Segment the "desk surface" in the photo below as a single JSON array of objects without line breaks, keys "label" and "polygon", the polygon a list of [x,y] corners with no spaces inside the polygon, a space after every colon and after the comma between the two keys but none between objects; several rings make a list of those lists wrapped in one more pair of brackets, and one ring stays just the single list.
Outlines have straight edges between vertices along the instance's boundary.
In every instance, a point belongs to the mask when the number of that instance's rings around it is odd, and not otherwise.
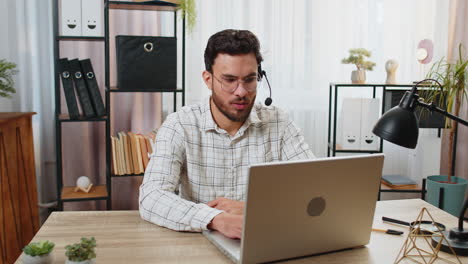
[{"label": "desk surface", "polygon": [[[101,264],[110,263],[231,263],[223,254],[199,233],[175,232],[144,221],[140,217],[138,211],[95,211],[91,212],[54,212],[47,220],[33,239],[33,241],[48,240],[55,242],[55,263],[65,263],[64,249],[65,245],[78,242],[81,237],[95,237],[97,241],[97,255],[96,262]],[[377,202],[374,223],[374,228],[390,228],[405,231],[404,236],[393,236],[378,232],[372,232],[370,243],[364,247],[355,249],[291,260],[290,263],[393,263],[408,234],[408,230],[404,227],[383,223],[380,217],[385,216],[410,222],[415,220],[421,208],[426,206],[436,221],[444,223],[449,229],[457,225],[457,218],[419,199],[384,201]],[[468,257],[459,259],[463,262],[468,264]],[[440,254],[444,257],[454,258],[445,253]],[[401,263],[414,263],[407,261]]]}]

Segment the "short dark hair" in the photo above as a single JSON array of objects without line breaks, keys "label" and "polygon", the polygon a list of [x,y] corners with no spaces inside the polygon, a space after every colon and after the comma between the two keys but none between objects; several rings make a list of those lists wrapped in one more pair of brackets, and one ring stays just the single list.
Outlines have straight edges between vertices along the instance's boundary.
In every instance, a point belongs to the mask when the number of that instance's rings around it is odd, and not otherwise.
[{"label": "short dark hair", "polygon": [[204,56],[205,63],[205,67],[207,71],[212,72],[212,68],[215,59],[219,53],[225,53],[231,55],[245,54],[254,53],[258,66],[263,60],[262,56],[260,52],[260,45],[259,41],[255,35],[251,32],[247,30],[241,30],[227,29],[216,33],[209,38],[205,51]]}]

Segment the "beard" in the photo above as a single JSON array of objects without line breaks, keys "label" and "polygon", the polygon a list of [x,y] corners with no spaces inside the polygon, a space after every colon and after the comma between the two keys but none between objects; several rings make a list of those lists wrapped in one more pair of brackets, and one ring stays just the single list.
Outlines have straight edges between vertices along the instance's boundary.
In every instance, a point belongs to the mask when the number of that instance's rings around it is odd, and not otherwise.
[{"label": "beard", "polygon": [[[225,117],[234,122],[245,122],[250,114],[254,104],[256,96],[254,96],[251,101],[247,97],[237,98],[235,100],[229,101],[226,105],[213,89],[211,97],[215,105]],[[246,108],[241,110],[233,108],[234,109],[230,111],[229,109],[232,103],[245,103],[249,105]]]}]

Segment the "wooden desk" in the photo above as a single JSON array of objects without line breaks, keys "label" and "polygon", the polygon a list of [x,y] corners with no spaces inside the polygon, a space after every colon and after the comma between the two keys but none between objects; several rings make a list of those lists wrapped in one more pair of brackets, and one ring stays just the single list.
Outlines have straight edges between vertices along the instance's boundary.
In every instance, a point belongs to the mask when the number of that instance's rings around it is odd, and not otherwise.
[{"label": "wooden desk", "polygon": [[[55,254],[57,263],[64,263],[64,245],[77,242],[81,236],[89,237],[94,236],[97,241],[97,263],[231,263],[223,254],[199,233],[188,233],[172,231],[144,221],[140,217],[138,211],[101,211],[97,212],[54,212],[48,219],[36,235],[33,240],[50,240],[56,243]],[[293,260],[289,263],[393,263],[409,231],[403,227],[382,223],[381,217],[386,216],[410,222],[416,219],[420,209],[424,207],[428,208],[435,220],[443,223],[449,228],[456,226],[457,222],[456,218],[441,210],[419,199],[412,199],[408,200],[380,201],[377,205],[374,221],[374,228],[390,228],[405,231],[404,236],[393,236],[378,232],[372,232],[370,243],[366,247]],[[463,262],[468,263],[468,258],[460,258]],[[441,253],[441,256],[448,257],[447,253]]]}]

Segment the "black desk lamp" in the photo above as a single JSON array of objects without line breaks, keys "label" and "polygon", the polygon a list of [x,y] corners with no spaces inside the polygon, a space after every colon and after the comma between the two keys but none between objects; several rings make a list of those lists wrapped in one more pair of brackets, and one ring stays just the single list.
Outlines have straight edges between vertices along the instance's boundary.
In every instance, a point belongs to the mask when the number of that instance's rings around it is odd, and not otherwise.
[{"label": "black desk lamp", "polygon": [[[388,111],[380,118],[374,127],[372,132],[383,139],[401,146],[414,149],[417,144],[419,130],[418,119],[414,111],[417,106],[421,106],[427,108],[431,111],[435,111],[468,127],[468,121],[459,118],[438,107],[433,103],[427,103],[419,99],[417,92],[417,85],[423,82],[430,81],[436,82],[442,91],[442,86],[437,80],[431,79],[425,79],[415,84],[411,91],[407,91],[402,98],[399,104]],[[462,208],[459,218],[458,228],[454,228],[449,231],[444,231],[445,236],[454,250],[459,255],[468,256],[468,230],[463,228],[463,222],[465,213],[468,207],[468,198]],[[443,244],[440,250],[451,253],[450,249],[446,243]],[[439,243],[433,237],[432,241],[433,245]]]}]

